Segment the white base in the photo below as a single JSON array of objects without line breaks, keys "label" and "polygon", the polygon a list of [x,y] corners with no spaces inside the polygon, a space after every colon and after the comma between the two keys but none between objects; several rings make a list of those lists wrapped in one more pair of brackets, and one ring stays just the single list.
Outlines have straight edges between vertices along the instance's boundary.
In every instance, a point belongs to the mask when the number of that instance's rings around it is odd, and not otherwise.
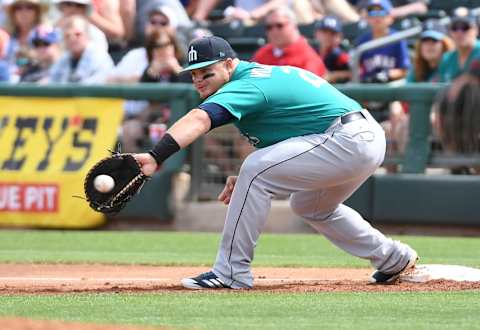
[{"label": "white base", "polygon": [[448,265],[433,264],[429,265],[417,265],[412,273],[401,275],[400,278],[402,281],[409,282],[413,282],[420,283],[427,282],[433,280],[442,280],[465,281],[469,281],[473,282],[480,281],[480,269],[463,266],[453,265]]}]

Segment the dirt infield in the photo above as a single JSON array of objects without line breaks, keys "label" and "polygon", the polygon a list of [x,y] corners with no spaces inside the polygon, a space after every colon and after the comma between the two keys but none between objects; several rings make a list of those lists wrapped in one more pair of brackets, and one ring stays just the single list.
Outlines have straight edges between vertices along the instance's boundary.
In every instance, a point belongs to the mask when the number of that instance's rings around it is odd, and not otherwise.
[{"label": "dirt infield", "polygon": [[172,328],[160,327],[149,327],[131,326],[111,325],[97,324],[56,321],[44,320],[35,320],[23,318],[0,318],[0,325],[2,330],[167,330]]},{"label": "dirt infield", "polygon": [[[181,278],[198,274],[209,269],[205,267],[171,267],[127,265],[71,264],[0,264],[0,294],[36,294],[86,292],[145,292],[188,291],[180,286]],[[371,269],[311,268],[272,268],[258,267],[254,268],[255,286],[254,290],[240,290],[244,292],[260,291],[281,292],[289,293],[296,292],[333,292],[337,291],[364,292],[409,291],[444,291],[467,290],[480,290],[480,282],[431,281],[426,283],[413,283],[401,282],[395,285],[372,285],[367,283]],[[218,290],[223,293],[231,290]]]}]

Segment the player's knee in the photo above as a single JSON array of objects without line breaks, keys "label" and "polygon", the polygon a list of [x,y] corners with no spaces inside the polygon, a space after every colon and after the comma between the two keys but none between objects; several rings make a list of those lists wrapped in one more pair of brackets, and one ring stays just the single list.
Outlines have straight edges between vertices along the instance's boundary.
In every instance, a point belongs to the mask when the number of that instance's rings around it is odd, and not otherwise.
[{"label": "player's knee", "polygon": [[315,221],[324,221],[328,220],[334,211],[331,209],[319,210],[316,205],[303,205],[295,201],[295,199],[290,199],[290,205],[291,209],[294,214],[305,219]]},{"label": "player's knee", "polygon": [[261,163],[259,160],[249,156],[249,157],[246,158],[241,167],[239,175],[251,177],[255,177],[256,175],[262,171]]}]

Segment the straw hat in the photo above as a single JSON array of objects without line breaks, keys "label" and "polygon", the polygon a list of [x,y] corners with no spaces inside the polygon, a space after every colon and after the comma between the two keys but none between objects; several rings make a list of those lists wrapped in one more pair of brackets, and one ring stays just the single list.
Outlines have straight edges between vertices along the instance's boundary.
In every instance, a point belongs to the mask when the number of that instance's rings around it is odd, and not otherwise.
[{"label": "straw hat", "polygon": [[39,0],[11,0],[6,3],[5,7],[7,11],[7,12],[11,13],[17,4],[24,3],[32,4],[38,6],[42,12],[43,12],[47,11],[49,6],[46,2]]}]

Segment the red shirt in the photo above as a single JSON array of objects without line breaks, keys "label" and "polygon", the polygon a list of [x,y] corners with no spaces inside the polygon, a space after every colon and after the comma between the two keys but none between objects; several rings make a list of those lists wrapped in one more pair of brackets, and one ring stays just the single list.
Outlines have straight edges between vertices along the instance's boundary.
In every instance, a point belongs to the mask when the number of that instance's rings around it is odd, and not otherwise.
[{"label": "red shirt", "polygon": [[269,65],[288,65],[298,67],[312,72],[320,76],[324,76],[326,69],[322,59],[308,43],[304,37],[301,37],[292,44],[282,49],[278,49],[275,51],[280,53],[274,55],[274,47],[272,44],[268,44],[260,48],[253,56],[252,61]]}]

